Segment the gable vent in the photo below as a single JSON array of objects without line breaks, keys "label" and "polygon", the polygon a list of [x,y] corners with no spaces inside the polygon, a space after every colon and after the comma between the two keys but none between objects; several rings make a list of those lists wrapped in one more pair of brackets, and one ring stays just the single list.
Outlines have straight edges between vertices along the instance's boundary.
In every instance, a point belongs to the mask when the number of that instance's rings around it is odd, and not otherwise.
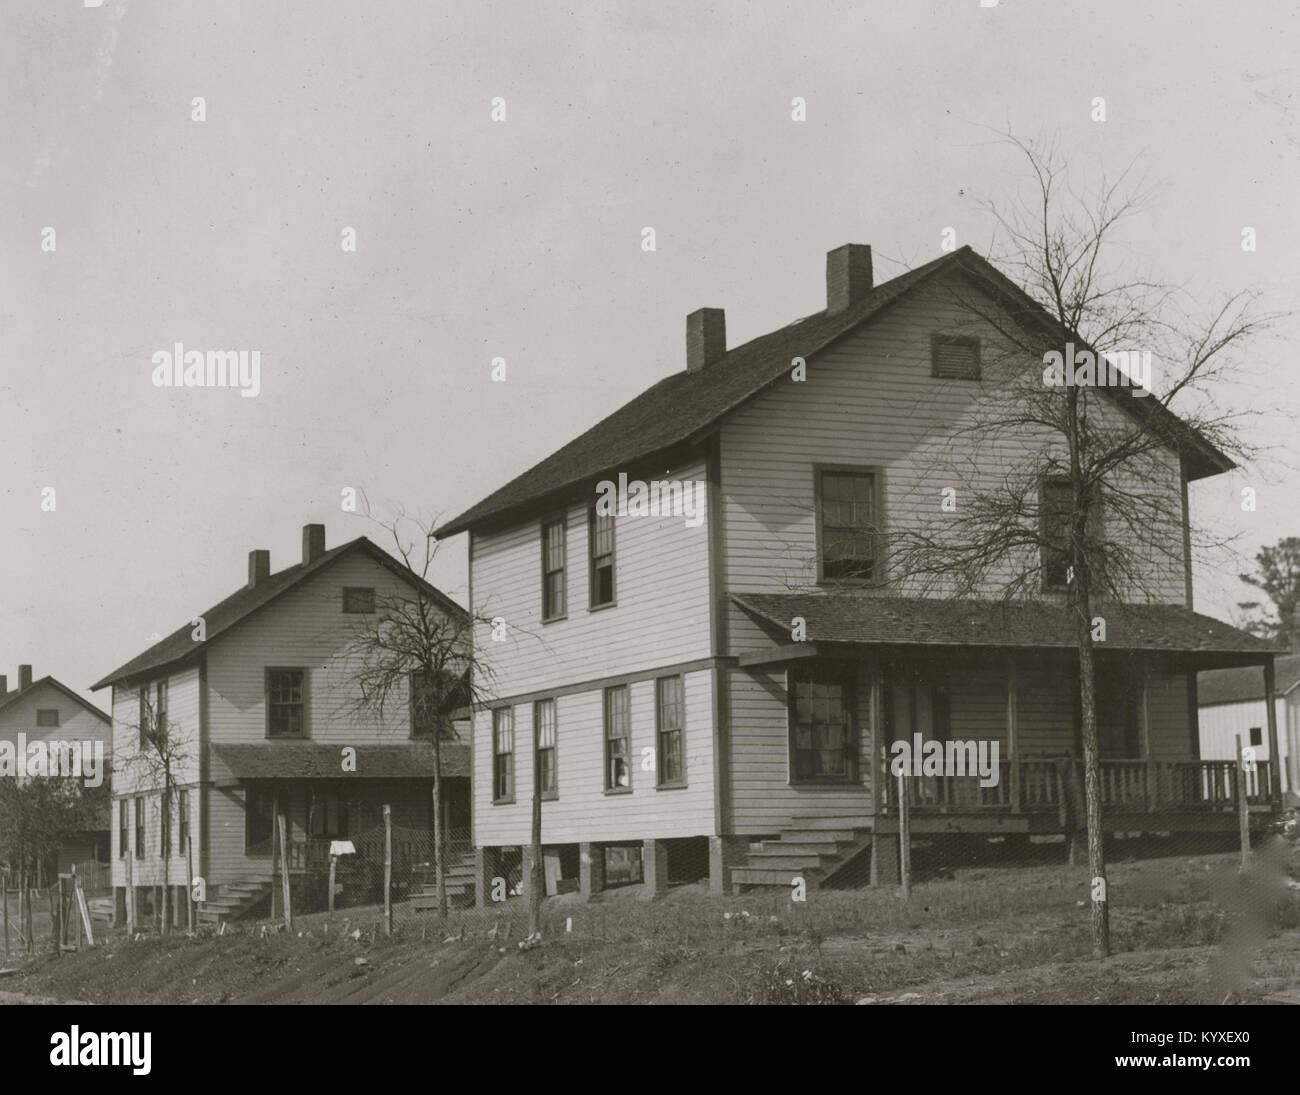
[{"label": "gable vent", "polygon": [[977,380],[981,377],[980,346],[978,338],[941,335],[932,335],[932,363],[931,375],[936,378]]}]

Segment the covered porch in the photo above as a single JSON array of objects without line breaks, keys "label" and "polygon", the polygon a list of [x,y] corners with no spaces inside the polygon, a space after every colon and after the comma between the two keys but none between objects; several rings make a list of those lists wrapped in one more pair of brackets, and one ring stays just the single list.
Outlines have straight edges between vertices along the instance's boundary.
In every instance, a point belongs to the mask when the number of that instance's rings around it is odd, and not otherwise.
[{"label": "covered porch", "polygon": [[[799,817],[815,816],[818,791],[836,787],[857,791],[862,815],[878,833],[894,829],[900,791],[905,791],[918,831],[1064,833],[1080,830],[1085,816],[1078,657],[1063,606],[1036,602],[981,602],[855,595],[732,595],[773,641],[738,656],[739,669],[785,675],[788,710],[790,788],[801,793]],[[1106,624],[1097,646],[1096,695],[1103,819],[1111,830],[1229,829],[1237,824],[1238,778],[1236,762],[1200,760],[1195,683],[1197,670],[1255,663],[1271,673],[1273,649],[1261,640],[1179,606],[1123,606],[1098,609]],[[1253,815],[1280,808],[1280,779],[1274,764],[1246,756],[1245,799]],[[1270,709],[1268,732],[1275,756],[1277,728]],[[792,642],[793,621],[803,637]]]}]

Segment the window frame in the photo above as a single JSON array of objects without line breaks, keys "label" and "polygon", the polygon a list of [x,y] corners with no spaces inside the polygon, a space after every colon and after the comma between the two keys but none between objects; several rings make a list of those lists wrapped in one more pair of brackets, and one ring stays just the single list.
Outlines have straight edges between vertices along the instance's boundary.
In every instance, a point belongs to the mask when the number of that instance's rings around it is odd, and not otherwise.
[{"label": "window frame", "polygon": [[[588,611],[599,611],[617,606],[617,554],[616,515],[597,515],[595,503],[588,507]],[[610,540],[608,555],[610,579],[610,598],[605,601],[596,601],[597,571],[596,537],[598,520],[607,520]]]},{"label": "window frame", "polygon": [[[1073,507],[1072,486],[1069,477],[1059,474],[1044,474],[1039,477],[1038,492],[1040,589],[1046,593],[1063,593],[1068,591],[1070,584],[1071,557],[1069,540],[1070,534],[1070,513]],[[1058,549],[1049,545],[1047,494],[1049,487],[1063,487],[1067,493],[1067,508],[1065,518],[1065,545]],[[1062,580],[1058,583],[1050,580],[1052,564],[1047,556],[1053,551],[1059,551],[1063,554],[1062,571]]]},{"label": "window frame", "polygon": [[[931,349],[930,378],[948,381],[973,381],[978,382],[982,380],[982,365],[981,342],[977,336],[953,335],[936,332],[931,332]],[[947,375],[939,372],[939,347],[944,345],[951,346],[968,346],[973,347],[975,355],[974,375]]]},{"label": "window frame", "polygon": [[119,800],[119,815],[118,819],[119,837],[119,858],[126,858],[131,854],[130,835],[130,807],[128,798],[124,797]]},{"label": "window frame", "polygon": [[[887,517],[885,509],[885,469],[879,465],[818,464],[812,464],[815,519],[815,540],[817,584],[853,588],[879,588],[888,585],[885,571],[884,546],[887,541]],[[873,492],[872,506],[876,532],[877,551],[873,560],[873,574],[869,577],[827,577],[825,565],[826,540],[824,530],[823,480],[826,475],[871,477]]]},{"label": "window frame", "polygon": [[188,852],[189,828],[189,789],[178,789],[177,794],[177,825],[178,851],[181,856],[186,856]]},{"label": "window frame", "polygon": [[[516,725],[513,704],[492,708],[492,784],[491,786],[493,805],[512,804],[516,801],[516,766],[515,761],[517,754]],[[508,716],[510,724],[510,750],[500,751],[499,719],[503,716]],[[500,782],[500,773],[499,760],[508,758],[506,787],[503,793],[499,793]]]},{"label": "window frame", "polygon": [[[607,686],[602,691],[602,725],[604,772],[604,795],[631,794],[633,789],[631,692],[629,684]],[[611,761],[617,758],[611,751],[611,741],[622,741],[624,745],[623,757],[626,774],[626,784],[611,783]],[[611,738],[611,696],[621,694],[624,698],[624,708],[622,714],[625,721],[623,734]]]},{"label": "window frame", "polygon": [[[857,725],[856,712],[856,677],[850,665],[822,664],[792,665],[786,671],[788,741],[787,756],[790,786],[826,785],[839,787],[861,785],[860,729]],[[797,708],[798,698],[797,685],[806,681],[811,683],[814,677],[820,678],[820,684],[839,684],[847,736],[843,749],[845,762],[844,775],[826,774],[800,775],[797,752],[816,752],[815,742],[810,750],[798,750],[797,745]]]},{"label": "window frame", "polygon": [[172,855],[170,824],[170,804],[169,797],[164,789],[159,795],[160,825],[159,829],[160,839],[159,844],[160,858],[168,858]]},{"label": "window frame", "polygon": [[[685,788],[687,783],[685,744],[686,707],[684,674],[672,674],[654,679],[655,700],[655,730],[656,788],[662,790]],[[677,706],[678,710],[676,724],[672,726],[664,726],[664,705],[661,685],[675,681],[678,689]],[[677,734],[677,744],[678,774],[670,778],[666,774],[664,739],[667,734]]]},{"label": "window frame", "polygon": [[[37,708],[36,713],[36,725],[38,728],[43,727],[54,727],[56,728],[60,726],[60,713],[58,708]],[[53,721],[42,721],[42,716],[48,716],[53,714]]]},{"label": "window frame", "polygon": [[144,796],[134,796],[135,841],[134,850],[134,858],[139,859],[144,858],[145,850],[145,821]]},{"label": "window frame", "polygon": [[[375,613],[375,606],[376,592],[375,587],[343,586],[342,590],[341,609],[343,614],[356,615],[370,615]],[[349,594],[354,596],[358,594],[367,594],[369,607],[363,609],[349,608]]]},{"label": "window frame", "polygon": [[[310,713],[310,671],[304,666],[280,666],[264,666],[264,731],[266,740],[306,740],[311,738]],[[271,726],[272,707],[271,692],[271,676],[275,673],[298,673],[302,675],[300,704],[302,708],[301,722],[302,726],[301,731],[294,733],[273,733]]]},{"label": "window frame", "polygon": [[[558,706],[556,698],[548,697],[534,701],[533,708],[534,731],[536,746],[534,753],[534,764],[540,766],[542,752],[550,752],[550,770],[553,784],[548,788],[543,780],[540,785],[542,801],[558,800],[559,796],[558,783]],[[540,712],[548,705],[552,715],[551,728],[553,732],[552,745],[542,746]]]},{"label": "window frame", "polygon": [[1247,739],[1248,747],[1259,748],[1263,746],[1263,727],[1250,727],[1248,730],[1248,735]]},{"label": "window frame", "polygon": [[[568,520],[567,513],[552,513],[539,521],[540,545],[541,591],[541,619],[544,624],[567,620],[569,591],[568,570]],[[557,526],[561,529],[560,546],[562,557],[559,567],[548,568],[549,531]],[[560,590],[558,611],[548,612],[548,608],[554,608],[548,602],[550,575],[560,574]]]},{"label": "window frame", "polygon": [[148,729],[152,716],[149,701],[149,685],[143,685],[138,690],[138,751],[143,753],[148,747]]}]

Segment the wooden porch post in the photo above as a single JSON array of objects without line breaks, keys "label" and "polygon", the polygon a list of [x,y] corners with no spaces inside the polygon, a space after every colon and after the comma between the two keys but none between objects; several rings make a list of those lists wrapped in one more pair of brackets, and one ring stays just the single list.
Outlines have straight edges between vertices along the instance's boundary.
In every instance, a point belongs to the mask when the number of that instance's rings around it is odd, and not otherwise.
[{"label": "wooden porch post", "polygon": [[1017,713],[1018,700],[1017,667],[1014,653],[1009,653],[1006,657],[1007,703],[1006,716],[1008,749],[1010,765],[1010,803],[1012,813],[1019,813],[1021,809],[1021,776],[1018,752],[1018,736]]},{"label": "wooden porch post", "polygon": [[1269,749],[1269,796],[1275,805],[1280,805],[1281,792],[1280,771],[1281,759],[1279,749],[1276,713],[1275,688],[1275,671],[1274,660],[1270,657],[1264,665],[1264,688]]},{"label": "wooden porch post", "polygon": [[274,921],[276,914],[277,861],[277,850],[278,846],[277,831],[279,812],[279,793],[278,787],[273,789],[272,796],[271,843],[271,886],[269,915],[271,920]]},{"label": "wooden porch post", "polygon": [[[886,805],[887,797],[880,794],[882,780],[888,778],[888,770],[879,768],[883,735],[882,719],[883,711],[883,685],[880,659],[874,656],[867,659],[866,664],[870,682],[870,687],[867,731],[870,780],[870,812],[874,816],[882,812]],[[872,855],[872,868],[874,873],[877,857]]]},{"label": "wooden porch post", "polygon": [[1139,681],[1139,724],[1140,746],[1145,765],[1147,804],[1148,813],[1156,810],[1158,794],[1156,783],[1156,771],[1151,752],[1150,727],[1149,690],[1150,675],[1148,663],[1143,660]]}]

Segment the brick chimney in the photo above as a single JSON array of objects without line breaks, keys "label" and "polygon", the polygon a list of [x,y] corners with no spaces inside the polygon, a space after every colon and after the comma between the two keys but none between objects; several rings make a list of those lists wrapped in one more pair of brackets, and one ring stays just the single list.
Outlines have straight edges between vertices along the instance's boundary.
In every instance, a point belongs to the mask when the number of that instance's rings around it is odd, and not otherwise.
[{"label": "brick chimney", "polygon": [[1290,652],[1293,654],[1300,654],[1300,602],[1294,607],[1290,640]]},{"label": "brick chimney", "polygon": [[32,667],[29,663],[25,665],[19,664],[19,672],[18,689],[22,690],[30,687],[32,683]]},{"label": "brick chimney", "polygon": [[688,315],[686,328],[687,372],[696,372],[715,363],[726,354],[725,311],[719,308],[702,308]]},{"label": "brick chimney", "polygon": [[321,524],[307,524],[302,527],[302,563],[307,565],[319,559],[325,553],[325,526]]},{"label": "brick chimney", "polygon": [[834,315],[844,311],[865,297],[873,289],[873,274],[871,249],[869,245],[857,244],[846,244],[826,254],[827,314]]},{"label": "brick chimney", "polygon": [[249,552],[248,563],[248,588],[253,588],[261,581],[265,580],[270,574],[270,565],[269,550],[263,549],[257,549]]},{"label": "brick chimney", "polygon": [[0,697],[3,697],[7,692],[7,675],[0,675]]}]

